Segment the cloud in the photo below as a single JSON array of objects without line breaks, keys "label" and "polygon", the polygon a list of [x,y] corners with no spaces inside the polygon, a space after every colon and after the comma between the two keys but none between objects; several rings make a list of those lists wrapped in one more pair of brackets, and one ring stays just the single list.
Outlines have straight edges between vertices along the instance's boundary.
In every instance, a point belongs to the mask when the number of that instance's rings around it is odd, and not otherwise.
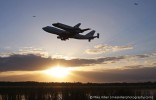
[{"label": "cloud", "polygon": [[143,65],[130,65],[128,66],[124,66],[124,68],[132,69],[136,69],[144,67]]},{"label": "cloud", "polygon": [[127,60],[136,60],[140,59],[141,60],[142,59],[151,58],[151,61],[153,58],[153,61],[156,57],[156,54],[154,53],[150,53],[152,54],[147,54],[133,55],[128,55],[124,56],[127,57]]},{"label": "cloud", "polygon": [[[156,66],[150,67],[147,66],[142,68],[128,69],[121,70],[119,69],[104,70],[84,71],[75,71],[71,72],[74,74],[68,76],[69,78],[70,79],[66,79],[60,81],[69,82],[74,82],[72,81],[79,82],[100,82],[104,83],[113,82],[140,82],[155,81],[156,77]],[[45,76],[45,74],[33,71],[23,71],[19,72],[17,71],[11,74],[10,73],[10,72],[4,72],[2,75],[0,71],[0,81],[45,81],[50,82],[48,81],[52,81],[54,82],[59,80],[57,79],[52,79],[51,77]],[[9,76],[8,73],[10,74]],[[4,75],[5,74],[7,75]]]},{"label": "cloud", "polygon": [[130,45],[124,46],[115,46],[104,44],[105,45],[100,44],[95,46],[93,46],[95,47],[91,49],[87,49],[85,52],[89,54],[99,54],[111,52],[115,52],[127,50],[133,49],[134,47]]},{"label": "cloud", "polygon": [[151,64],[156,66],[156,63],[153,63]]},{"label": "cloud", "polygon": [[39,55],[43,57],[48,57],[48,53],[44,50],[41,48],[27,47],[23,47],[19,49],[17,53],[18,54],[24,55],[31,54]]},{"label": "cloud", "polygon": [[106,57],[90,59],[83,59],[79,58],[71,59],[66,60],[68,59],[53,58],[49,57],[47,58],[40,56],[42,55],[28,54],[13,54],[7,57],[0,57],[0,71],[20,71],[25,70],[23,71],[38,70],[43,70],[53,66],[62,65],[62,66],[71,67],[88,66],[93,66],[97,64],[104,64],[115,63],[123,60],[127,60],[127,62],[130,62],[132,60],[138,60],[147,58],[152,57],[156,57],[156,55],[155,54],[151,54],[135,55],[118,56],[116,57]]},{"label": "cloud", "polygon": [[[143,68],[129,69],[122,70],[118,69],[109,70],[99,71],[93,71],[85,72],[81,71],[77,72],[74,72],[75,74],[83,76],[83,80],[79,80],[81,81],[90,82],[140,82],[155,81],[156,77],[156,66],[154,67],[147,68],[149,67],[147,66]],[[76,79],[78,79],[77,77]]]},{"label": "cloud", "polygon": [[0,57],[7,57],[12,55],[16,55],[14,54],[19,55],[17,54],[24,55],[31,54],[38,55],[44,57],[48,57],[49,56],[47,52],[41,48],[27,47],[22,47],[17,50],[14,51],[14,53],[11,49],[11,47],[7,47],[10,49],[7,49],[3,48],[0,53]]},{"label": "cloud", "polygon": [[110,57],[94,59],[74,59],[68,60],[64,59],[48,58],[43,57],[39,55],[29,54],[25,55],[16,54],[12,55],[8,56],[10,57],[0,57],[0,71],[8,71],[25,70],[40,70],[45,69],[51,66],[55,66],[59,64],[65,66],[75,67],[78,66],[87,66],[95,64],[100,64],[104,62],[105,61],[109,61],[111,60],[116,61],[120,59],[123,59],[123,57]]},{"label": "cloud", "polygon": [[0,66],[0,71],[10,71],[14,70],[12,71],[17,70],[31,70],[42,69],[50,64],[51,60],[50,58],[44,58],[40,56],[31,54],[25,55],[13,54],[15,55],[11,55],[8,57],[0,57],[0,64],[1,68]]},{"label": "cloud", "polygon": [[[81,59],[79,58],[67,60],[66,59],[50,58],[51,57],[47,58],[41,56],[41,55],[28,54],[22,55],[18,54],[14,54],[7,57],[0,57],[0,80],[5,81],[9,80],[24,81],[33,80],[38,81],[50,81],[47,79],[48,80],[45,79],[45,75],[41,75],[40,73],[36,73],[35,71],[48,69],[50,67],[55,66],[58,64],[69,67],[77,67],[81,66],[86,68],[90,68],[90,66],[91,66],[95,68],[98,67],[94,65],[98,64],[104,64],[106,65],[108,61],[109,62],[115,63],[115,67],[117,65],[116,62],[129,59],[136,60],[144,59],[148,58],[151,59],[151,57],[155,58],[156,56],[155,54],[151,54],[133,55],[122,56],[112,57],[106,57],[90,59]],[[70,76],[71,81],[92,82],[131,82],[150,81],[155,81],[156,77],[156,69],[155,62],[153,62],[153,66],[148,66],[141,64],[125,65],[120,69],[102,69],[102,65],[101,65],[100,69],[89,71],[73,71],[74,76]],[[13,72],[10,71],[15,71]],[[21,73],[18,72],[23,72]],[[67,81],[69,80],[64,80]]]}]

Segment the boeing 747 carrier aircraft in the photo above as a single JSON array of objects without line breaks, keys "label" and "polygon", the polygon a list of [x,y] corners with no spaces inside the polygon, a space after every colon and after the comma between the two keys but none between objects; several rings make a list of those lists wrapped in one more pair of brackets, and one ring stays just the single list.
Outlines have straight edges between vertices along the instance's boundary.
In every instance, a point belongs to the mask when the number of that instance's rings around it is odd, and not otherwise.
[{"label": "boeing 747 carrier aircraft", "polygon": [[89,28],[83,29],[79,28],[81,24],[82,23],[79,23],[76,25],[72,27],[73,26],[69,26],[61,23],[55,23],[51,25],[55,26],[56,27],[48,26],[42,28],[42,29],[47,32],[49,33],[58,35],[57,38],[65,41],[66,40],[70,38],[79,39],[86,39],[90,42],[91,40],[95,38],[99,38],[99,33],[97,33],[97,36],[94,36],[95,32],[95,30],[90,31],[88,34],[85,35],[79,34],[84,32],[91,29]]}]

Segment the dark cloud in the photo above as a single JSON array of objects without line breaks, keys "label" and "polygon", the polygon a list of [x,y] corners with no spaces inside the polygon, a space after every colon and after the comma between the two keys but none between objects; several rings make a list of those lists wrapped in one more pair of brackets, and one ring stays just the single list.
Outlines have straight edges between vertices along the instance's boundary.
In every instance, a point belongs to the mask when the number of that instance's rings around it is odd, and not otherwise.
[{"label": "dark cloud", "polygon": [[[4,75],[1,75],[0,77],[0,81],[44,81],[45,78],[46,77],[38,73],[33,72],[35,73],[31,74],[26,73],[26,75],[24,71],[23,73],[25,74],[19,75],[6,75],[8,76]],[[7,73],[9,73],[8,71]],[[17,71],[16,73],[18,73]]]},{"label": "dark cloud", "polygon": [[156,63],[153,63],[151,64],[156,66]]},{"label": "dark cloud", "polygon": [[152,56],[152,54],[150,55],[145,54],[143,55],[137,55],[133,57],[143,58],[146,58]]},{"label": "dark cloud", "polygon": [[116,61],[124,58],[122,57],[110,57],[94,59],[73,59],[69,60],[63,59],[59,59],[45,58],[38,55],[29,54],[27,55],[20,55],[14,54],[16,55],[12,55],[8,57],[0,57],[0,71],[9,71],[26,70],[40,70],[45,69],[50,67],[48,66],[55,66],[60,64],[60,65],[73,67],[78,66],[87,66],[95,64],[100,64],[104,62],[105,61]]},{"label": "dark cloud", "polygon": [[129,65],[131,66],[126,66],[123,68],[127,68],[132,69],[130,68],[135,69],[145,67],[142,65]]},{"label": "dark cloud", "polygon": [[83,71],[79,72],[74,72],[75,74],[83,76],[84,81],[83,79],[83,81],[88,82],[139,82],[152,81],[156,81],[155,78],[156,80],[156,67],[143,67],[145,68],[132,69],[118,70],[120,69],[109,70],[101,71],[97,72],[99,71],[82,72]]},{"label": "dark cloud", "polygon": [[41,70],[46,69],[53,66],[60,65],[66,66],[69,67],[84,66],[88,66],[98,64],[107,64],[107,62],[112,62],[114,63],[121,60],[132,58],[144,58],[152,56],[150,55],[152,54],[146,55],[138,55],[126,56],[110,57],[106,57],[94,59],[73,59],[69,60],[56,58],[55,59],[49,58],[45,58],[40,55],[29,54],[25,55],[14,54],[7,57],[0,57],[0,71],[18,71],[23,70],[27,71],[34,70]]},{"label": "dark cloud", "polygon": [[20,55],[14,54],[16,55],[12,55],[8,57],[0,57],[0,71],[7,71],[22,70],[30,70],[43,69],[43,67],[45,67],[51,64],[51,59],[49,58],[43,58],[40,56],[35,55],[31,54],[25,55]]}]

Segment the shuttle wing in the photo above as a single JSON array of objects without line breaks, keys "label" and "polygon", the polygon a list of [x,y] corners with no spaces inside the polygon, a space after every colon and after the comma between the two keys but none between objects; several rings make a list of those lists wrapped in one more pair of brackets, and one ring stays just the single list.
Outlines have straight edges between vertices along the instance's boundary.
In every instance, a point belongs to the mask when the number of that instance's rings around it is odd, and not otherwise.
[{"label": "shuttle wing", "polygon": [[78,23],[78,24],[73,27],[75,28],[79,28],[81,24],[82,23]]}]

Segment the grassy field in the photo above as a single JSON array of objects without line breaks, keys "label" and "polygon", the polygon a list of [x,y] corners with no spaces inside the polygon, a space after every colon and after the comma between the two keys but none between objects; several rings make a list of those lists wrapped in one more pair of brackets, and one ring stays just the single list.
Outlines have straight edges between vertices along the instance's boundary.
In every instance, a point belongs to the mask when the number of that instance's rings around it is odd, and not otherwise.
[{"label": "grassy field", "polygon": [[126,100],[124,99],[129,100],[155,100],[156,96],[156,83],[149,82],[143,83],[57,83],[29,82],[0,82],[0,100]]}]

